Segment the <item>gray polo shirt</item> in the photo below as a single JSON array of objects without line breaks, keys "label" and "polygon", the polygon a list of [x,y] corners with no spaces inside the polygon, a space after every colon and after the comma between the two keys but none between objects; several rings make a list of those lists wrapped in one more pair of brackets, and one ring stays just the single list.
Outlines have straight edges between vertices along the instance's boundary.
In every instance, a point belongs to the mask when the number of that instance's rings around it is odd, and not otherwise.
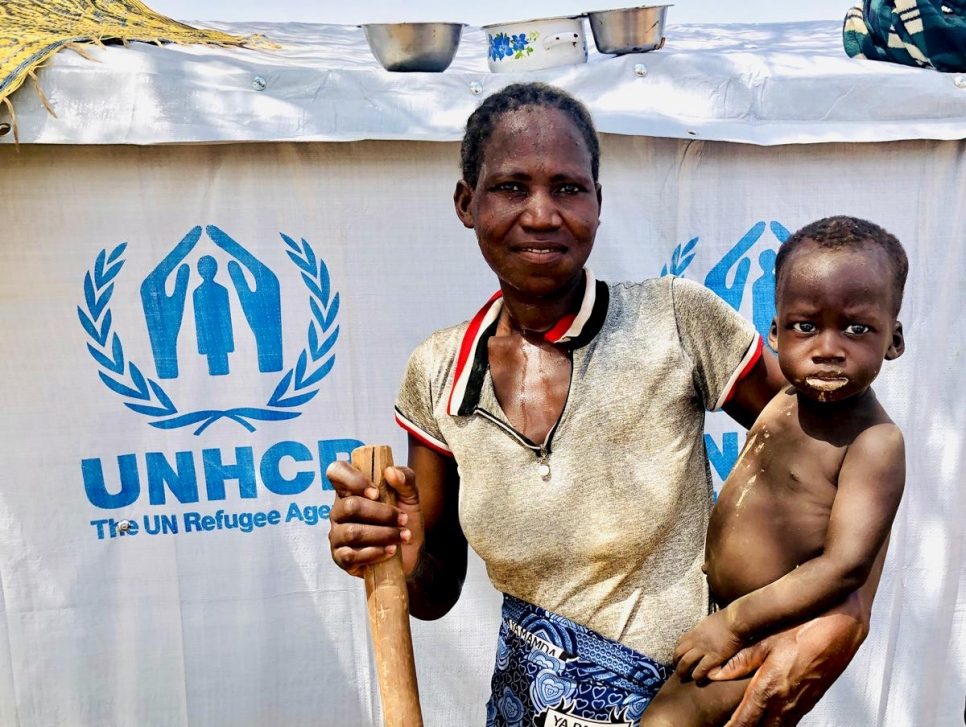
[{"label": "gray polo shirt", "polygon": [[547,337],[572,352],[573,370],[570,391],[561,417],[544,442],[532,442],[509,424],[496,397],[487,365],[487,341],[494,332],[503,302],[497,293],[470,322],[435,332],[411,354],[397,402],[396,421],[425,444],[456,459],[460,475],[459,518],[469,544],[482,557],[495,588],[572,619],[657,660],[669,663],[678,637],[707,613],[708,595],[701,567],[711,501],[711,480],[703,441],[704,412],[722,407],[736,383],[761,355],[761,340],[750,323],[704,287],[685,279],[667,277],[636,283],[607,284],[595,281],[589,269],[580,313],[557,324]]}]

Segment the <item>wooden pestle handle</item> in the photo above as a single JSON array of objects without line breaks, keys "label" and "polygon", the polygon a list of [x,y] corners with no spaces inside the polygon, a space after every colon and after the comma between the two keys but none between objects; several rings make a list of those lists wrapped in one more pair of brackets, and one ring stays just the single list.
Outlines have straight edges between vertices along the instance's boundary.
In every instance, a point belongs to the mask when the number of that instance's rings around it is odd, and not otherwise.
[{"label": "wooden pestle handle", "polygon": [[[401,559],[401,547],[390,559],[366,568],[364,574],[370,629],[375,657],[385,727],[422,727],[423,723],[420,708],[409,618],[408,592]],[[395,494],[387,487],[383,473],[386,468],[393,465],[391,448],[383,444],[358,447],[351,454],[351,464],[373,481],[380,491],[380,501],[395,506]]]}]

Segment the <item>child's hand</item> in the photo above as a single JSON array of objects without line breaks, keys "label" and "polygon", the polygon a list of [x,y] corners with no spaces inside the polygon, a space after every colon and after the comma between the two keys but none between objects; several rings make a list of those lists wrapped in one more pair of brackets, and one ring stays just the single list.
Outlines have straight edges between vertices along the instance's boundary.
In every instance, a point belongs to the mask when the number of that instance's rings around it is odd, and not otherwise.
[{"label": "child's hand", "polygon": [[713,668],[724,663],[744,646],[742,639],[730,628],[725,609],[710,615],[704,619],[693,629],[682,636],[674,653],[674,659],[677,674],[684,680],[689,676],[696,681],[704,680]]}]

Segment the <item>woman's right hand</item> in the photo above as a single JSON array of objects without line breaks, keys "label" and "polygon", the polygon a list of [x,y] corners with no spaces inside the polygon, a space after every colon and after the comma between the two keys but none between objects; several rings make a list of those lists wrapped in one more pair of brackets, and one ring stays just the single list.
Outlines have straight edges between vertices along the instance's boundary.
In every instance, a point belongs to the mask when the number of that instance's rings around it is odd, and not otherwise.
[{"label": "woman's right hand", "polygon": [[368,478],[345,461],[331,463],[325,472],[336,492],[336,498],[331,510],[329,537],[331,555],[336,564],[351,575],[362,576],[365,567],[387,560],[401,547],[404,572],[409,575],[415,567],[425,539],[424,523],[413,471],[407,467],[388,467],[384,474],[387,483],[396,493],[396,507],[379,502],[379,490]]}]

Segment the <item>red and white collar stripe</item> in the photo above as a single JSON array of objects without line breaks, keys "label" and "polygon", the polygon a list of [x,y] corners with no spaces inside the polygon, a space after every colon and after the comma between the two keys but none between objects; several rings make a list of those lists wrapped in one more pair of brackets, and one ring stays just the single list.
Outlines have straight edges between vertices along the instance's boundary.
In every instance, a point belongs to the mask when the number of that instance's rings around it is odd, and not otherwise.
[{"label": "red and white collar stripe", "polygon": [[[446,410],[449,415],[457,416],[467,397],[468,392],[476,399],[480,392],[472,390],[477,387],[471,386],[471,378],[474,371],[473,362],[486,352],[480,350],[481,342],[488,339],[503,307],[502,292],[498,290],[477,313],[470,322],[460,344],[457,358],[453,384],[448,398]],[[560,344],[568,342],[580,336],[592,314],[596,303],[596,281],[593,274],[589,268],[584,268],[584,293],[578,313],[566,315],[544,334],[544,338],[551,343]]]}]

